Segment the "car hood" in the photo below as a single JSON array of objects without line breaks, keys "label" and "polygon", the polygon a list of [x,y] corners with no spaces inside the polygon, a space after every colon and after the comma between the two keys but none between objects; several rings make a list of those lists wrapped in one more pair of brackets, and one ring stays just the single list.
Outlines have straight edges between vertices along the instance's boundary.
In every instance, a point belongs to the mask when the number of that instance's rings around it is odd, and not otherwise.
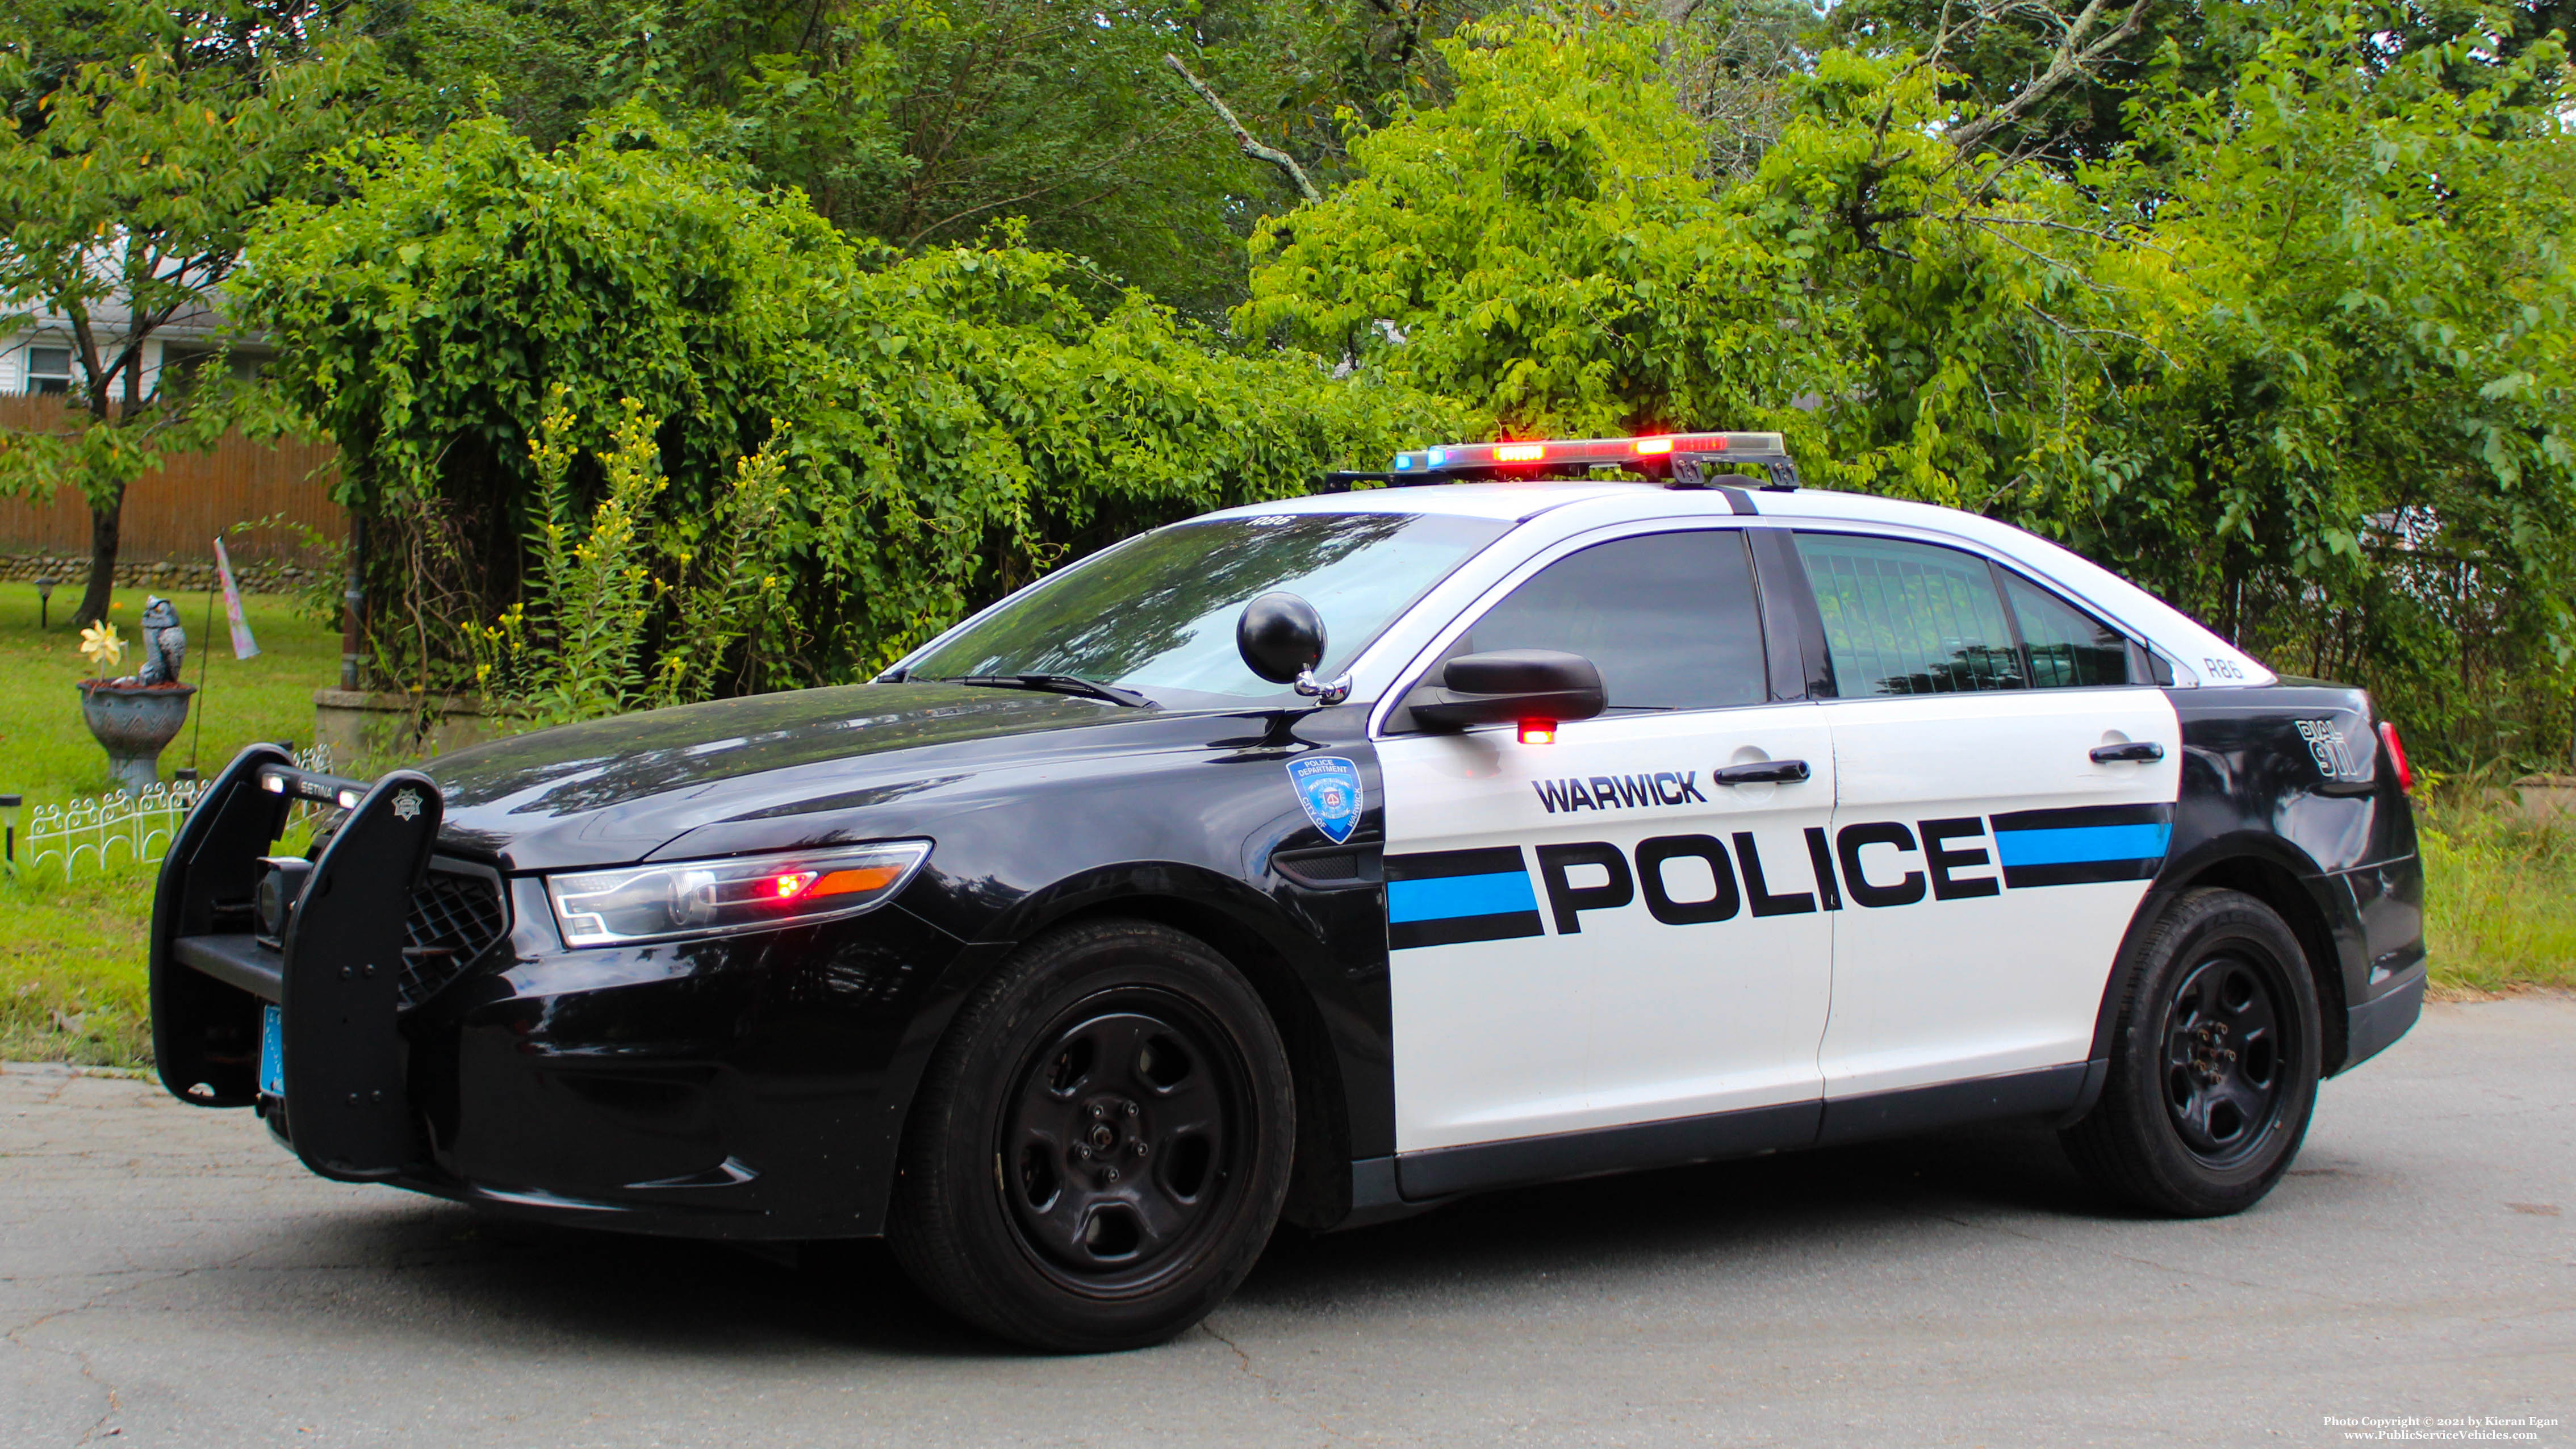
[{"label": "car hood", "polygon": [[1177,719],[1168,712],[1048,693],[927,683],[898,683],[808,689],[651,711],[533,732],[442,756],[421,767],[440,785],[445,805],[440,848],[522,870],[617,864],[641,859],[683,834],[721,825],[730,849],[762,849],[763,821],[776,821],[780,845],[796,843],[795,817],[833,816],[955,784],[1009,760],[1153,746],[1136,735],[1166,733]]}]

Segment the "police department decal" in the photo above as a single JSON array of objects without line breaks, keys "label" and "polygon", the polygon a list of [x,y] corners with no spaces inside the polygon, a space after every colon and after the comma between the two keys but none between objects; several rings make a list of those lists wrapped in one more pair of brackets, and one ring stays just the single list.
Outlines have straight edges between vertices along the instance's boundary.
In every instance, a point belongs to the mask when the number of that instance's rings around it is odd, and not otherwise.
[{"label": "police department decal", "polygon": [[1298,800],[1314,826],[1336,845],[1347,841],[1357,826],[1362,810],[1362,788],[1360,775],[1353,762],[1342,757],[1301,757],[1287,762],[1286,768]]},{"label": "police department decal", "polygon": [[408,822],[418,817],[421,812],[421,801],[417,791],[405,789],[397,793],[392,803],[392,812],[400,820]]}]

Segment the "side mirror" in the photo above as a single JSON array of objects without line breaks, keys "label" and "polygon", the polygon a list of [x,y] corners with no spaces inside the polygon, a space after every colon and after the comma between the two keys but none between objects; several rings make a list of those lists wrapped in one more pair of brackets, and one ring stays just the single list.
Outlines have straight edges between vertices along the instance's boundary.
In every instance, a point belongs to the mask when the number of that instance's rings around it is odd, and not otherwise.
[{"label": "side mirror", "polygon": [[1323,621],[1312,605],[1293,593],[1275,592],[1259,596],[1246,605],[1237,623],[1237,646],[1242,659],[1256,676],[1271,683],[1292,684],[1322,663],[1328,639]]},{"label": "side mirror", "polygon": [[1607,696],[1596,666],[1582,655],[1548,650],[1504,650],[1464,655],[1447,661],[1439,686],[1418,686],[1406,700],[1414,721],[1427,729],[1456,730],[1476,725],[1536,720],[1561,721],[1593,718],[1607,709]]}]

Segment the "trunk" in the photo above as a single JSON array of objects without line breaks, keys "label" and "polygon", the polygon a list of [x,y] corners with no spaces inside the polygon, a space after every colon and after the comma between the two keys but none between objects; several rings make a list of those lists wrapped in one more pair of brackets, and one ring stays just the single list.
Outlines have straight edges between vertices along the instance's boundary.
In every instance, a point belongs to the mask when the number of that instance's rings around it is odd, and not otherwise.
[{"label": "trunk", "polygon": [[103,621],[109,611],[120,544],[122,494],[121,488],[103,505],[93,501],[91,508],[91,564],[89,581],[74,620],[75,627],[83,627]]},{"label": "trunk", "polygon": [[[119,484],[102,504],[94,495],[91,502],[91,569],[88,583],[74,625],[83,628],[104,621],[110,609],[121,536],[121,513],[124,485]],[[131,420],[139,404],[139,376],[141,361],[141,335],[138,330],[130,341],[124,365],[119,369],[124,394],[122,416]],[[94,420],[105,421],[109,414],[108,400],[100,392],[93,395],[89,406]]]}]

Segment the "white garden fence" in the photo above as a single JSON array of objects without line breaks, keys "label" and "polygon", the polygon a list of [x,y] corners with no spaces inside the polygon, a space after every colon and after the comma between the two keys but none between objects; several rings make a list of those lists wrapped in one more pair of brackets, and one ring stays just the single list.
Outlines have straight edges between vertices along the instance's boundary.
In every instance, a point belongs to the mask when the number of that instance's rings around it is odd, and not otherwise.
[{"label": "white garden fence", "polygon": [[[157,782],[137,796],[116,792],[34,807],[28,817],[25,864],[32,871],[54,861],[68,883],[84,868],[96,874],[120,857],[141,864],[159,860],[206,788],[208,781]],[[325,744],[294,753],[297,767],[316,773],[329,773],[331,752]],[[311,821],[324,807],[299,801],[289,825]]]}]

